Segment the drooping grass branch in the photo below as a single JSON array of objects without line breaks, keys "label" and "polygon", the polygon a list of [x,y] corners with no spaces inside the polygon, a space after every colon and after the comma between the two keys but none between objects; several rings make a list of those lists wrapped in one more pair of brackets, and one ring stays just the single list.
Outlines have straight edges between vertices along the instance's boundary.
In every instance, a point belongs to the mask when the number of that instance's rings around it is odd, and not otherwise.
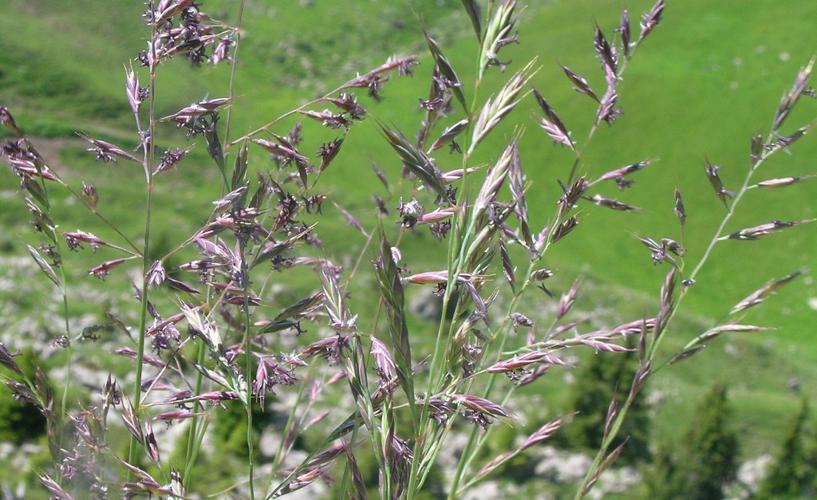
[{"label": "drooping grass branch", "polygon": [[[724,240],[725,232],[741,201],[752,185],[753,176],[769,157],[791,145],[817,122],[812,123],[799,129],[792,136],[779,136],[778,130],[804,91],[814,63],[813,59],[799,74],[791,91],[784,96],[775,113],[770,132],[764,141],[761,135],[751,138],[750,164],[740,188],[733,194],[723,186],[718,174],[718,167],[707,163],[706,172],[719,198],[726,203],[726,199],[731,198],[725,214],[692,271],[683,279],[681,292],[673,303],[671,290],[676,280],[675,269],[671,270],[662,288],[661,310],[657,316],[655,334],[649,342],[642,342],[640,366],[625,402],[612,418],[612,422],[606,431],[602,443],[576,492],[575,498],[580,499],[587,495],[592,487],[617,454],[618,449],[608,454],[608,450],[616,438],[632,404],[649,377],[656,372],[658,368],[653,368],[660,344],[686,295],[696,286],[699,273],[709,261],[715,247]],[[770,227],[752,231],[753,228],[730,234],[730,238],[741,239],[754,239],[778,229],[777,224],[771,223]],[[693,355],[707,345],[689,343],[682,352],[674,356],[671,362],[680,361]],[[676,193],[676,212],[683,227],[686,216],[683,206],[678,204],[679,197]]]}]

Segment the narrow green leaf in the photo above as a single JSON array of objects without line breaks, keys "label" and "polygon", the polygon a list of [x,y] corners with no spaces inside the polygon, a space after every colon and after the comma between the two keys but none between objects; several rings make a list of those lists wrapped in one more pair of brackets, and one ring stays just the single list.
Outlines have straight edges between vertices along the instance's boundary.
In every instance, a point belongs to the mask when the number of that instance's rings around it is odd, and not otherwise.
[{"label": "narrow green leaf", "polygon": [[30,254],[42,271],[58,288],[62,289],[62,285],[60,281],[52,267],[42,256],[35,248],[30,245],[27,245],[27,248]]},{"label": "narrow green leaf", "polygon": [[381,228],[380,239],[380,255],[376,268],[376,274],[378,283],[387,314],[391,343],[392,355],[395,361],[398,380],[405,393],[416,425],[416,414],[411,353],[408,329],[404,312],[404,292],[397,265],[393,259],[390,245]]},{"label": "narrow green leaf", "polygon": [[463,5],[471,21],[477,37],[478,42],[482,40],[481,13],[480,6],[476,0],[462,0]]},{"label": "narrow green leaf", "polygon": [[400,131],[389,129],[381,124],[380,126],[387,140],[391,146],[398,154],[408,169],[420,179],[428,188],[433,190],[443,197],[451,202],[448,190],[442,180],[442,174],[434,162],[430,157],[420,150],[406,137]]},{"label": "narrow green leaf", "polygon": [[430,52],[434,58],[438,69],[442,76],[452,83],[451,89],[463,107],[467,114],[468,108],[464,94],[462,90],[462,83],[448,60],[444,55],[434,39],[430,35],[428,32],[424,31]]},{"label": "narrow green leaf", "polygon": [[248,157],[248,149],[247,144],[245,141],[241,146],[235,159],[230,188],[232,190],[238,189],[239,187],[244,185],[246,181],[246,175],[248,163],[247,161]]}]

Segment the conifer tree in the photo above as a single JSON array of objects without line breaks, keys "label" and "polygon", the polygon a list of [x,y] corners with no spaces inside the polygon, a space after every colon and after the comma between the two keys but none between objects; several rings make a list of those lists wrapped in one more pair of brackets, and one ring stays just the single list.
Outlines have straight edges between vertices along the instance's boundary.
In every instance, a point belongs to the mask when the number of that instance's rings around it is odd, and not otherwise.
[{"label": "conifer tree", "polygon": [[[573,388],[572,407],[577,413],[570,425],[566,427],[566,436],[571,445],[581,449],[595,450],[601,445],[607,410],[612,400],[616,399],[619,405],[625,401],[637,368],[637,353],[623,353],[615,356],[594,356],[581,365]],[[646,402],[646,391],[642,390],[630,408],[628,415],[619,433],[621,439],[612,446],[617,446],[623,439],[629,438],[618,463],[632,463],[649,460],[649,433],[650,419]]]},{"label": "conifer tree", "polygon": [[680,442],[675,443],[674,450],[664,448],[655,461],[655,465],[647,481],[651,499],[675,499],[679,498],[717,500],[723,498],[723,487],[734,479],[737,471],[738,438],[729,422],[730,414],[726,389],[720,385],[715,385],[697,407],[687,429]]},{"label": "conifer tree", "polygon": [[807,496],[810,484],[815,478],[815,466],[805,447],[805,428],[808,418],[809,412],[807,400],[803,399],[800,409],[794,420],[793,424],[783,442],[775,462],[772,466],[766,479],[762,482],[756,498],[768,499],[777,498],[794,498]]}]

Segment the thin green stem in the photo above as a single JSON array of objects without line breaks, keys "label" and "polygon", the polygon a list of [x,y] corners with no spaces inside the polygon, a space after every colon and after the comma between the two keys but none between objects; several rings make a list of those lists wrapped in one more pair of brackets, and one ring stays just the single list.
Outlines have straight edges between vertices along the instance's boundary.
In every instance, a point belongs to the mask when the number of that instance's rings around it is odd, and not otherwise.
[{"label": "thin green stem", "polygon": [[[66,339],[68,343],[66,348],[69,354],[66,366],[66,379],[61,399],[59,419],[59,439],[61,442],[64,429],[64,423],[66,415],[67,397],[72,376],[73,352],[71,344],[71,338],[69,318],[69,308],[66,276],[63,262],[59,264],[60,277],[60,284],[59,286],[62,297],[64,327]],[[56,249],[56,254],[60,256],[60,239],[54,226],[50,229],[51,235],[51,239]],[[48,190],[46,185],[44,176],[40,175],[39,178],[43,192],[48,200]],[[50,215],[51,211],[50,203],[45,205],[45,209]],[[58,183],[65,185],[58,177]],[[27,136],[22,136],[28,140]],[[37,156],[40,156],[37,151]]]},{"label": "thin green stem", "polygon": [[[185,466],[183,478],[183,484],[185,491],[189,490],[194,462],[193,456],[197,453],[197,449],[200,444],[196,439],[196,435],[198,423],[198,416],[194,415],[191,421],[190,427],[188,432],[187,445],[185,457]],[[200,340],[197,350],[196,361],[200,366],[204,362],[207,348],[204,342]],[[200,394],[203,382],[203,373],[198,369],[194,389],[194,394]],[[200,402],[194,402],[194,414],[201,410]]]},{"label": "thin green stem", "polygon": [[[340,491],[349,498],[352,498],[352,495],[348,495],[347,492],[350,488],[350,484],[353,479],[351,476],[351,462],[347,457],[347,463],[344,471],[344,475],[342,483],[343,487]],[[351,433],[349,440],[349,449],[347,453],[351,456],[353,453],[353,446],[358,433],[359,425],[355,425]]]},{"label": "thin green stem", "polygon": [[[72,196],[83,203],[90,213],[111,229],[126,242],[129,247],[133,250],[133,254],[141,256],[141,249],[130,239],[114,224],[102,214],[94,207],[89,204],[87,200],[74,189],[60,178],[60,182]],[[131,252],[120,247],[108,244],[113,247],[131,254]]]},{"label": "thin green stem", "polygon": [[66,277],[63,264],[60,267],[60,276],[62,283],[62,297],[65,333],[68,344],[66,348],[68,352],[67,370],[65,382],[61,399],[61,404],[60,411],[61,419],[65,419],[67,415],[67,398],[72,379],[73,351],[69,320],[69,307],[67,286]]},{"label": "thin green stem", "polygon": [[[136,373],[134,385],[133,405],[135,414],[139,415],[140,411],[141,397],[141,389],[146,331],[148,302],[148,283],[146,278],[151,264],[148,256],[149,252],[151,211],[152,199],[152,181],[149,181],[146,196],[145,223],[145,231],[144,229],[145,240],[143,258],[143,273],[142,271],[143,284],[141,290],[141,300],[140,317],[137,344]],[[131,448],[129,452],[129,461],[132,462],[136,459],[136,447],[135,438],[131,438]]]},{"label": "thin green stem", "polygon": [[[238,17],[235,29],[235,47],[231,69],[229,84],[229,95],[231,104],[227,111],[227,121],[225,126],[224,141],[224,150],[226,156],[226,151],[229,144],[229,140],[233,111],[235,91],[235,86],[237,71],[239,51],[240,47],[241,31],[242,24],[245,5],[245,0],[241,0],[239,7]],[[225,176],[224,182],[226,186],[227,181]]]},{"label": "thin green stem", "polygon": [[[153,181],[152,166],[154,162],[156,117],[155,111],[156,97],[156,52],[155,45],[152,41],[156,39],[156,24],[151,23],[151,59],[155,63],[150,66],[148,131],[146,136],[140,132],[144,152],[143,159],[143,165],[146,182],[146,196],[144,220],[144,242],[142,254],[143,265],[139,326],[137,346],[136,371],[133,392],[133,406],[135,414],[138,418],[141,412],[141,390],[148,306],[148,300],[149,290],[147,276],[151,264],[149,255],[150,243]],[[138,449],[141,444],[132,435],[129,446],[128,461],[132,464],[136,461],[138,454]]]},{"label": "thin green stem", "polygon": [[248,452],[248,479],[250,499],[254,500],[255,496],[254,487],[254,452],[252,403],[253,398],[252,343],[252,339],[250,331],[249,292],[249,268],[246,261],[246,249],[247,239],[240,237],[239,244],[241,263],[241,277],[243,292],[244,336],[243,340],[245,357],[244,376],[246,383],[246,424],[247,428],[246,437]]},{"label": "thin green stem", "polygon": [[589,492],[589,488],[598,469],[606,455],[609,448],[617,436],[619,430],[630,407],[637,396],[637,392],[631,390],[625,402],[620,409],[609,431],[604,437],[602,443],[576,492],[574,499],[580,500]]},{"label": "thin green stem", "polygon": [[591,142],[596,132],[597,132],[599,124],[597,120],[593,125],[584,143],[583,147],[575,152],[575,158],[573,163],[571,169],[568,179],[565,185],[566,187],[570,186],[577,172],[578,167],[580,163],[584,153]]},{"label": "thin green stem", "polygon": [[311,100],[283,114],[252,131],[230,142],[230,147],[243,141],[248,140],[261,133],[266,131],[270,128],[283,120],[300,112],[312,105],[316,104],[325,100],[329,97],[345,89],[346,88],[345,84],[336,88],[320,97]]}]

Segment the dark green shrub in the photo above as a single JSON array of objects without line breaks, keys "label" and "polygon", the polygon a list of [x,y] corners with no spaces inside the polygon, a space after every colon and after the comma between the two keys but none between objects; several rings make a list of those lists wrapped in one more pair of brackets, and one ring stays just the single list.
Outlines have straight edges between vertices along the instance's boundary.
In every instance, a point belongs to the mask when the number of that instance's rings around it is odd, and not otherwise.
[{"label": "dark green shrub", "polygon": [[772,466],[767,477],[762,483],[757,494],[758,498],[768,499],[785,497],[790,498],[807,497],[812,482],[815,478],[817,466],[806,450],[805,428],[807,424],[809,413],[808,402],[804,399],[797,415],[783,442],[775,462]]},{"label": "dark green shrub", "polygon": [[[33,441],[46,434],[46,420],[37,407],[29,403],[15,399],[10,390],[3,388],[0,392],[0,442],[11,442],[19,445],[25,442]],[[34,367],[37,363],[36,355],[28,349],[15,359],[29,377],[33,377]]]},{"label": "dark green shrub", "polygon": [[655,460],[655,465],[648,475],[647,482],[651,499],[723,499],[723,487],[734,479],[737,471],[738,438],[729,421],[730,415],[726,389],[720,385],[715,385],[697,407],[686,431],[680,440],[671,448],[665,443]]},{"label": "dark green shrub", "polygon": [[[580,366],[572,392],[572,400],[569,406],[577,412],[574,419],[564,430],[567,444],[585,450],[597,450],[602,442],[606,414],[611,401],[615,398],[621,405],[626,398],[637,367],[637,355],[628,353],[611,356],[592,355]],[[643,389],[630,408],[628,418],[624,421],[619,433],[620,439],[613,443],[613,447],[618,446],[625,438],[630,437],[624,449],[618,463],[634,463],[640,461],[647,461],[650,457],[649,446],[649,434],[650,420],[646,399],[646,390]]]}]

